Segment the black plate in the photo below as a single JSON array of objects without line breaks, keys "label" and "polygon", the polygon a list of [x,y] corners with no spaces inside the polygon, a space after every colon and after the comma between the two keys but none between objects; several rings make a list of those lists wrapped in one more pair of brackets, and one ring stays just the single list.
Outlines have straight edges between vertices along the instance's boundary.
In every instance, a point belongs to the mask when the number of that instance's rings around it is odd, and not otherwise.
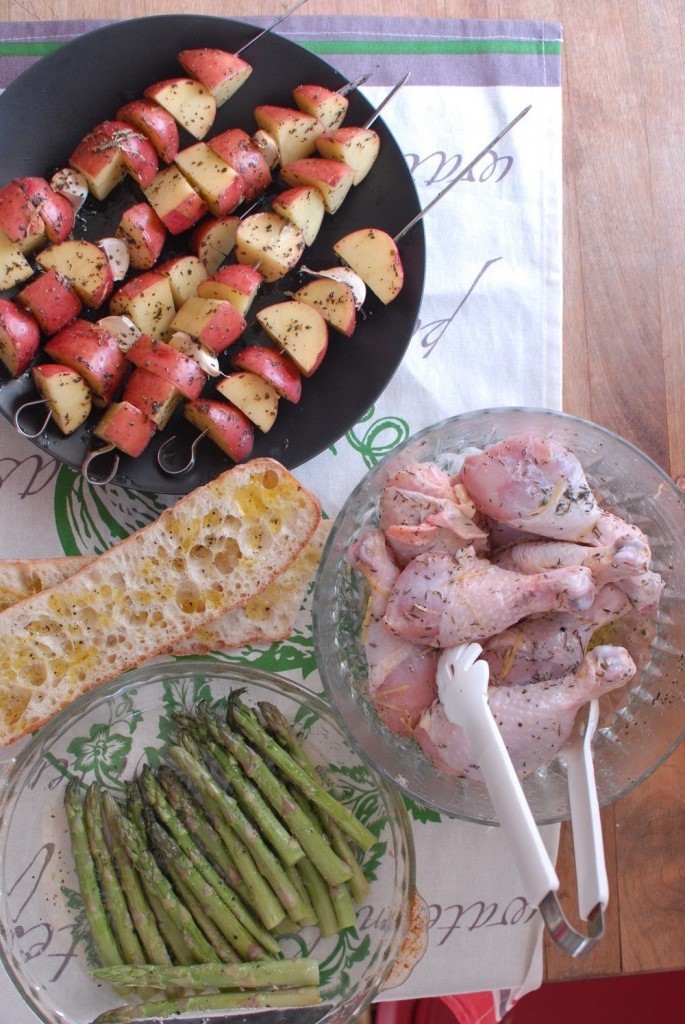
[{"label": "black plate", "polygon": [[[211,16],[164,15],[116,23],[78,38],[35,64],[0,96],[0,183],[25,174],[47,176],[63,165],[84,134],[97,123],[113,116],[122,104],[140,96],[144,88],[159,80],[184,74],[174,58],[182,48],[219,47],[233,52],[259,32],[254,26]],[[320,368],[304,384],[302,400],[296,405],[281,400],[276,424],[266,436],[257,431],[253,456],[272,456],[292,470],[315,456],[341,437],[364,414],[387,385],[402,359],[415,325],[423,287],[425,252],[423,227],[420,223],[400,242],[406,282],[398,298],[386,308],[370,294],[350,340],[331,332],[330,347]],[[327,215],[316,242],[305,254],[306,264],[316,269],[337,264],[332,243],[353,229],[374,226],[395,235],[419,210],[418,198],[404,156],[381,119],[374,126],[381,136],[381,152],[371,173],[361,185],[352,189],[336,216]],[[267,34],[244,54],[255,69],[243,87],[219,109],[211,134],[236,126],[254,132],[253,108],[261,102],[292,106],[292,88],[309,81],[338,90],[345,77],[316,56],[276,34]],[[207,482],[232,464],[210,440],[201,441],[195,468],[181,477],[166,476],[155,461],[159,445],[174,432],[185,450],[197,433],[178,413],[137,460],[122,456],[114,483],[158,493],[181,494]],[[78,234],[92,240],[113,234],[123,210],[143,196],[128,178],[101,204],[89,198]],[[71,467],[79,470],[85,454],[102,442],[91,443],[91,431],[100,414],[96,411],[79,431],[67,438],[51,426],[34,442]],[[287,278],[264,287],[248,316],[248,327],[238,345],[265,339],[253,318],[257,308],[282,300],[285,292],[298,286],[303,276],[294,270]],[[0,410],[11,421],[18,406],[37,395],[28,372],[15,381],[0,380]],[[363,124],[373,109],[358,92],[353,92],[345,124]],[[183,251],[183,240],[171,239],[162,258]],[[195,141],[182,132],[182,147]],[[223,358],[226,362],[238,350],[234,346]],[[108,470],[107,458],[102,458],[102,473]]]}]

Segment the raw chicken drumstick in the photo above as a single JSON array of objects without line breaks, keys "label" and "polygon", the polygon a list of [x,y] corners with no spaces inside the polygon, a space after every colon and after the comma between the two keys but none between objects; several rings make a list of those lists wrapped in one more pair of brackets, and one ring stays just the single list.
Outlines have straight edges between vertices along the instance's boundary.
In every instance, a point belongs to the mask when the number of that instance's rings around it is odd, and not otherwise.
[{"label": "raw chicken drumstick", "polygon": [[[599,646],[589,653],[575,672],[561,679],[527,686],[495,686],[488,689],[489,706],[499,727],[517,773],[523,776],[550,762],[563,747],[571,731],[577,711],[585,703],[625,684],[635,673],[636,667],[627,651],[623,647]],[[424,752],[440,770],[472,779],[483,778],[467,737],[462,729],[448,720],[440,703],[436,702],[423,716],[413,735]]]},{"label": "raw chicken drumstick", "polygon": [[393,585],[385,611],[384,622],[392,632],[408,641],[442,647],[491,637],[527,616],[554,610],[586,611],[596,596],[590,570],[584,567],[565,567],[533,575],[523,575],[503,569],[477,557],[471,546],[454,554],[438,550],[419,555],[405,567]]},{"label": "raw chicken drumstick", "polygon": [[591,607],[584,613],[553,612],[525,619],[484,642],[482,657],[490,666],[491,684],[522,685],[561,678],[576,670],[585,656],[590,640],[597,629],[632,611],[634,607],[619,586],[608,584],[599,591]]},{"label": "raw chicken drumstick", "polygon": [[367,658],[369,691],[375,703],[379,716],[393,732],[406,737],[411,736],[415,725],[436,697],[436,675],[438,651],[429,647],[420,647],[394,636],[384,624],[383,619],[389,592],[400,571],[388,552],[383,532],[379,530],[370,530],[349,548],[348,559],[353,568],[363,574],[370,588],[370,595],[362,631],[362,641]]},{"label": "raw chicken drumstick", "polygon": [[494,553],[490,556],[493,563],[519,573],[530,574],[565,566],[584,565],[591,570],[595,584],[599,587],[623,578],[644,573],[649,567],[651,556],[649,545],[642,538],[621,534],[611,543],[603,546],[591,547],[568,541],[544,540],[522,542]]}]

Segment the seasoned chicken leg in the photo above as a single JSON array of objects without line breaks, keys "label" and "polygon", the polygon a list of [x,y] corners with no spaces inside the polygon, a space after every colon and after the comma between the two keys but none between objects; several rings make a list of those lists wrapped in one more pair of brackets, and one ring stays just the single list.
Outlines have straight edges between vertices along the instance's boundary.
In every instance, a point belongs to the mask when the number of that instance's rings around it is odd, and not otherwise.
[{"label": "seasoned chicken leg", "polygon": [[619,533],[612,542],[602,546],[593,547],[568,541],[547,540],[529,541],[513,545],[490,556],[493,563],[519,573],[530,574],[564,566],[584,565],[591,570],[595,583],[599,587],[623,578],[640,574],[649,568],[651,553],[646,538]]},{"label": "seasoned chicken leg", "polygon": [[465,458],[459,478],[480,511],[517,529],[526,530],[544,537],[592,543],[592,531],[603,513],[589,487],[582,467],[577,457],[558,442],[542,437],[525,435],[511,437],[494,445],[482,453],[469,455]]},{"label": "seasoned chicken leg", "polygon": [[383,619],[389,592],[399,572],[388,551],[383,533],[379,530],[369,530],[348,550],[348,560],[355,569],[364,575],[370,588],[370,595],[362,633],[362,641],[367,658],[369,690],[380,717],[392,731],[402,736],[411,736],[418,719],[436,697],[436,676],[438,652],[430,647],[420,647],[394,636],[385,626]]},{"label": "seasoned chicken leg", "polygon": [[566,612],[553,612],[525,619],[484,642],[482,658],[489,663],[491,684],[520,685],[561,678],[576,670],[586,653],[590,641],[596,629],[632,612],[633,606],[619,586],[608,584],[600,590],[588,611],[576,615]]},{"label": "seasoned chicken leg", "polygon": [[[636,673],[635,665],[627,651],[622,647],[600,646],[589,653],[576,671],[562,679],[523,686],[490,687],[488,691],[489,705],[502,734],[516,771],[522,776],[529,774],[552,760],[562,748],[571,731],[577,710],[585,703],[625,684]],[[422,717],[413,735],[424,752],[439,769],[456,776],[481,779],[482,775],[466,733],[447,719],[440,702],[436,701]]]},{"label": "seasoned chicken leg", "polygon": [[565,567],[533,575],[523,575],[503,569],[477,557],[471,547],[452,555],[441,551],[433,551],[416,557],[397,577],[390,593],[383,621],[393,633],[408,641],[445,647],[493,636],[527,616],[554,610],[583,611],[590,607],[595,597],[595,589],[590,570],[584,567]]}]

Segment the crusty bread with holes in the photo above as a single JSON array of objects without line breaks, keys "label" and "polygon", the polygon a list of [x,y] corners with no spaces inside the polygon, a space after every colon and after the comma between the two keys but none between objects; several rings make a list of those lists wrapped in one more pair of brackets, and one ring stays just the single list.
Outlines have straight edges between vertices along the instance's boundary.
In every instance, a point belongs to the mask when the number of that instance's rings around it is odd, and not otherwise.
[{"label": "crusty bread with holes", "polygon": [[[249,599],[246,603],[227,612],[216,620],[196,629],[164,653],[180,655],[195,655],[237,648],[250,644],[271,643],[285,639],[291,635],[295,619],[304,599],[306,587],[314,577],[332,521],[322,519],[309,542],[290,564],[263,592]],[[96,560],[96,556],[61,556],[63,557],[23,560],[0,560],[0,611],[26,598],[57,585]]]},{"label": "crusty bread with holes", "polygon": [[48,721],[55,713],[85,692],[156,655],[171,650],[193,631],[257,597],[289,566],[312,537],[322,517],[319,501],[280,464],[264,457],[233,468],[165,510],[158,519],[80,569],[75,575],[0,612],[0,746],[5,746]]}]

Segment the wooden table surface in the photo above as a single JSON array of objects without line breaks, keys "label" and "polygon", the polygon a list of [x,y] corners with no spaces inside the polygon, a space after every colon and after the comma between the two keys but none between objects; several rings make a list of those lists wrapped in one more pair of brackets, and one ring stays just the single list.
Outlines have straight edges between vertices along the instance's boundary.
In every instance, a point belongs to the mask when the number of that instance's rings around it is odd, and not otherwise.
[{"label": "wooden table surface", "polygon": [[[682,279],[685,250],[685,176],[682,172],[685,90],[683,49],[685,10],[679,0],[519,0],[514,4],[499,0],[308,0],[307,14],[382,14],[462,18],[532,18],[563,24],[564,182],[564,409],[611,429],[639,446],[676,479],[685,480],[685,290]],[[588,957],[574,962],[548,946],[545,973],[549,981],[685,968],[685,745],[678,752],[636,790],[602,812],[611,891],[606,937]],[[284,0],[185,0],[181,5],[155,0],[0,0],[0,20],[55,20],[71,18],[123,18],[161,13],[200,13],[239,17],[281,13],[288,5]],[[562,882],[574,878],[568,831],[564,826],[559,867]],[[572,912],[573,890],[560,894]]]}]

